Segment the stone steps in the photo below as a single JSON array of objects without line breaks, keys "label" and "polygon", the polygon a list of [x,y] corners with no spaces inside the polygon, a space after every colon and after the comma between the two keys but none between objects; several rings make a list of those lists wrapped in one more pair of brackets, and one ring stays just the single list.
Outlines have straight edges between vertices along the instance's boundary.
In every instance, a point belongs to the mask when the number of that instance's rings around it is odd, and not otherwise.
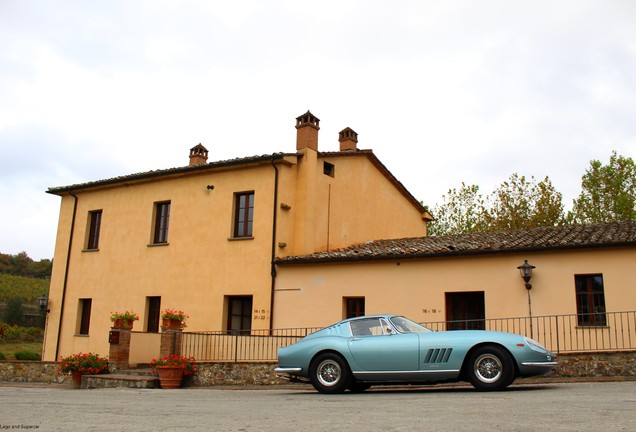
[{"label": "stone steps", "polygon": [[111,374],[89,375],[84,375],[82,378],[81,389],[112,388],[126,388],[147,389],[160,388],[158,377],[153,373],[151,369],[131,369],[129,370],[119,370]]},{"label": "stone steps", "polygon": [[119,369],[115,371],[116,374],[123,375],[149,376],[155,376],[156,378],[156,375],[151,368],[147,367],[139,367],[141,368],[123,369]]}]

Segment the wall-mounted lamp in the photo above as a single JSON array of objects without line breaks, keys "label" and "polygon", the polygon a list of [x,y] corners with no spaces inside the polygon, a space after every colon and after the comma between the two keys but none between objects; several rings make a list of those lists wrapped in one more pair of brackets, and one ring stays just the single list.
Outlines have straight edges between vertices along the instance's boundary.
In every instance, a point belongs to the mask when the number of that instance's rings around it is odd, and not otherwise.
[{"label": "wall-mounted lamp", "polygon": [[532,312],[530,291],[533,286],[529,283],[532,277],[532,270],[536,268],[536,267],[528,263],[528,260],[524,260],[523,264],[516,268],[519,269],[521,276],[525,283],[525,286],[527,290],[528,300],[528,306],[530,321],[530,335],[532,339],[534,337],[533,333]]},{"label": "wall-mounted lamp", "polygon": [[529,283],[532,277],[532,270],[536,268],[536,267],[528,263],[528,260],[524,260],[524,264],[521,265],[516,268],[519,269],[522,279],[524,280],[526,289],[530,290],[533,286]]},{"label": "wall-mounted lamp", "polygon": [[41,311],[46,311],[47,313],[50,312],[50,309],[48,309],[48,303],[49,299],[45,296],[42,296],[38,298],[39,306]]}]

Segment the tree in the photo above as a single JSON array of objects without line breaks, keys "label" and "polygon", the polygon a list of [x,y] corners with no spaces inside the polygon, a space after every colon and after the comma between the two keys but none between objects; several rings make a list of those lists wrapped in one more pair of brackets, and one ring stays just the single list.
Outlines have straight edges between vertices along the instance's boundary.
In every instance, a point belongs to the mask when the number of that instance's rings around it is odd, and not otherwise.
[{"label": "tree", "polygon": [[12,259],[11,255],[0,253],[0,273],[5,273],[7,274],[11,273],[12,266],[11,259]]},{"label": "tree", "polygon": [[52,260],[48,259],[43,259],[39,261],[34,261],[24,251],[14,255],[0,253],[0,273],[10,274],[12,275],[46,279],[50,278],[52,267]]},{"label": "tree", "polygon": [[23,302],[22,298],[18,297],[13,297],[7,301],[6,308],[4,312],[4,322],[10,325],[21,325],[23,322],[23,310],[22,308]]},{"label": "tree", "polygon": [[32,265],[33,261],[27,254],[27,253],[23,251],[12,256],[13,273],[19,275],[28,275],[30,266]]},{"label": "tree", "polygon": [[613,151],[608,164],[604,166],[599,160],[591,160],[590,166],[582,177],[581,186],[582,190],[578,198],[573,201],[573,209],[568,214],[568,222],[573,223],[598,223],[614,221],[636,220],[636,165],[632,158],[617,155],[616,151]]},{"label": "tree", "polygon": [[479,187],[475,185],[468,186],[463,183],[459,190],[452,189],[443,197],[444,203],[434,208],[433,213],[436,220],[429,224],[429,235],[445,235],[508,230],[544,226],[554,226],[564,222],[562,194],[555,190],[548,177],[537,183],[533,177],[529,180],[515,173],[488,196],[484,198],[479,192]]},{"label": "tree", "polygon": [[28,276],[36,278],[45,279],[50,278],[52,270],[52,260],[48,259],[42,259],[39,261],[33,261],[29,267],[29,272]]},{"label": "tree", "polygon": [[500,187],[492,193],[489,199],[489,208],[487,212],[486,223],[489,231],[511,230],[544,226],[554,226],[563,223],[564,217],[562,199],[562,194],[555,190],[548,177],[537,183],[532,176],[529,181],[523,176],[513,173],[508,181],[504,181]]},{"label": "tree", "polygon": [[476,185],[466,185],[463,181],[460,189],[450,189],[447,194],[443,196],[443,204],[435,206],[433,213],[435,220],[428,225],[428,234],[440,236],[454,234],[478,232],[485,229],[485,219],[486,215],[485,200],[483,196],[479,193],[479,187]]}]

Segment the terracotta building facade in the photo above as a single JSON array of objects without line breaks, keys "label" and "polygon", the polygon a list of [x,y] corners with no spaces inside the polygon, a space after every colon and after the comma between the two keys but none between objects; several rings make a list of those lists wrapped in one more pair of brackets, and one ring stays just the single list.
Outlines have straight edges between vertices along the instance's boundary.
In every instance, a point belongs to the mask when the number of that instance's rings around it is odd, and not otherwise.
[{"label": "terracotta building facade", "polygon": [[318,145],[320,120],[309,111],[296,119],[297,140],[295,151],[209,162],[210,151],[200,144],[190,149],[189,164],[179,168],[159,170],[66,186],[49,188],[48,192],[62,198],[50,290],[43,360],[53,360],[69,353],[90,352],[107,353],[111,312],[133,310],[141,315],[133,330],[152,334],[160,332],[160,311],[167,308],[182,310],[188,314],[188,331],[269,329],[276,324],[274,317],[288,312],[279,309],[275,293],[279,270],[274,261],[281,258],[331,251],[374,240],[424,236],[431,216],[378,159],[371,150],[358,150],[358,136],[350,127],[343,130],[333,151],[320,151]]},{"label": "terracotta building facade", "polygon": [[[286,313],[275,316],[274,327],[281,328],[296,326],[322,327],[354,314],[399,313],[437,329],[452,328],[496,329],[531,335],[552,347],[558,345],[565,350],[589,349],[602,344],[604,348],[634,347],[636,322],[636,286],[631,275],[631,267],[636,260],[636,220],[603,224],[548,227],[504,232],[372,241],[337,250],[277,259],[279,274],[275,293],[277,306]],[[530,270],[527,280],[521,277],[524,266]],[[315,311],[311,314],[302,314],[309,306]]]}]

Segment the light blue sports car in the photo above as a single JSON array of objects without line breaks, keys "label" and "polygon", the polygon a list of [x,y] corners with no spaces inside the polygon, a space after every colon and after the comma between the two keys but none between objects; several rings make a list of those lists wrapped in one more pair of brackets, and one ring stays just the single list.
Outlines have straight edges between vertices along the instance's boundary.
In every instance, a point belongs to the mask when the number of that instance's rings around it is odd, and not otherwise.
[{"label": "light blue sports car", "polygon": [[491,391],[502,390],[511,384],[516,377],[526,377],[544,374],[556,368],[556,356],[537,342],[527,337],[509,333],[486,331],[447,331],[435,332],[404,317],[396,315],[376,315],[347,319],[309,335],[292,345],[278,349],[278,374],[293,381],[309,381],[318,392],[325,393],[342,393],[347,389],[353,392],[364,391],[373,385],[468,381],[479,391]]}]

